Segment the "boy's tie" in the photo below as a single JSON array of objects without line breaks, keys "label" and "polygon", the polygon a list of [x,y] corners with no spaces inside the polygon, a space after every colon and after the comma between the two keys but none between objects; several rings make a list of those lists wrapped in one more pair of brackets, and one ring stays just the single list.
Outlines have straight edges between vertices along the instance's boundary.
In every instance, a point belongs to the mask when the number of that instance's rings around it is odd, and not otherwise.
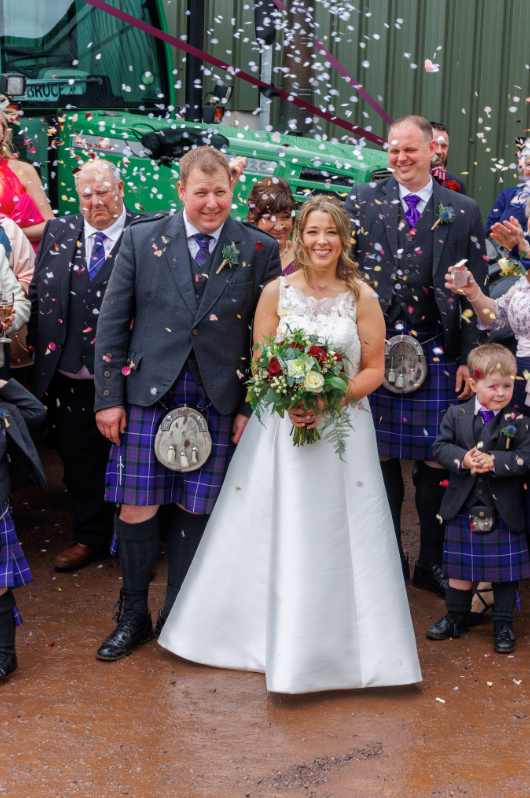
[{"label": "boy's tie", "polygon": [[479,412],[482,417],[484,421],[484,425],[487,425],[493,418],[495,414],[494,412],[490,410],[480,409]]}]

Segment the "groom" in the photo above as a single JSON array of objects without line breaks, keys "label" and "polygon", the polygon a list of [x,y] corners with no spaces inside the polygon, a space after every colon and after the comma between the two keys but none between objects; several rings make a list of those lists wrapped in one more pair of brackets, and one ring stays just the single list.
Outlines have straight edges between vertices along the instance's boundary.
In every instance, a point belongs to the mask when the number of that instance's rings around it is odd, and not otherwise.
[{"label": "groom", "polygon": [[[202,146],[187,153],[180,161],[179,196],[185,207],[182,211],[131,225],[126,232],[101,309],[96,344],[95,374],[97,423],[101,432],[113,443],[107,473],[107,500],[122,505],[114,523],[123,581],[116,627],[97,650],[98,660],[117,660],[130,653],[136,645],[154,637],[148,603],[149,581],[159,552],[160,542],[157,512],[160,504],[177,504],[167,540],[168,581],[164,608],[159,614],[154,635],[158,637],[190,565],[222,485],[235,446],[239,442],[251,412],[245,400],[245,380],[250,358],[250,328],[262,287],[282,273],[278,245],[274,237],[246,223],[231,219],[232,185],[229,161],[217,150]],[[184,474],[164,468],[154,456],[154,443],[158,422],[168,409],[186,404],[204,411],[212,440],[212,452],[202,468]],[[226,260],[226,247],[234,253]]]},{"label": "groom", "polygon": [[446,290],[444,277],[449,267],[464,259],[481,289],[487,291],[488,274],[483,229],[479,207],[474,200],[439,185],[430,175],[430,164],[436,148],[431,124],[420,116],[407,116],[395,121],[390,129],[388,154],[393,176],[384,181],[355,187],[344,205],[354,224],[353,255],[378,295],[386,319],[387,339],[406,333],[422,344],[428,371],[425,382],[413,392],[398,395],[381,387],[369,397],[375,424],[382,471],[401,556],[404,575],[407,580],[409,567],[401,546],[400,518],[405,489],[399,459],[416,460],[413,473],[420,526],[420,554],[411,584],[445,597],[448,582],[442,572],[444,528],[439,519],[439,511],[449,473],[435,462],[431,447],[437,437],[443,414],[450,405],[471,396],[467,358],[469,351],[485,337],[477,329],[477,318],[468,300]]}]

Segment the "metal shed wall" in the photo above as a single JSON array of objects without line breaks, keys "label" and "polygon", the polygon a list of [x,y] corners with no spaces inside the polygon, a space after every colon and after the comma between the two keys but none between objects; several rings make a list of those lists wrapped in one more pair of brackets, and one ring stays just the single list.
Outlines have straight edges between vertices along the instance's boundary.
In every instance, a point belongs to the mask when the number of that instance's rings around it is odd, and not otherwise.
[{"label": "metal shed wall", "polygon": [[[468,194],[479,201],[484,218],[502,187],[514,186],[518,180],[514,169],[500,173],[493,162],[503,158],[506,166],[514,162],[515,137],[530,127],[529,103],[525,99],[530,96],[530,49],[527,41],[530,28],[530,3],[526,0],[361,0],[326,3],[308,0],[308,6],[315,7],[318,37],[337,59],[394,118],[407,113],[416,113],[446,124],[450,129],[451,140],[449,170],[466,180]],[[259,63],[259,54],[250,46],[253,38],[253,3],[249,0],[208,0],[206,49],[221,59],[247,70],[251,61]],[[337,116],[351,113],[349,120],[382,135],[386,133],[385,124],[361,97],[357,102],[349,98],[358,96],[332,67],[321,70],[330,76],[321,82],[320,94],[315,94],[315,103],[327,108],[332,105]],[[234,79],[235,90],[230,106],[240,110],[253,110],[260,104],[257,91],[240,80]],[[164,1],[164,7],[174,15],[168,19],[170,33],[185,33],[185,0]],[[346,132],[341,128],[322,122],[321,132],[340,139]],[[433,59],[441,67],[438,73],[426,73],[424,59]],[[355,7],[348,20],[342,19],[332,8],[346,10],[346,6]],[[330,95],[325,82],[330,82],[339,95]],[[246,29],[238,41],[232,34],[239,28]],[[275,53],[275,62],[278,67],[280,53]]]}]

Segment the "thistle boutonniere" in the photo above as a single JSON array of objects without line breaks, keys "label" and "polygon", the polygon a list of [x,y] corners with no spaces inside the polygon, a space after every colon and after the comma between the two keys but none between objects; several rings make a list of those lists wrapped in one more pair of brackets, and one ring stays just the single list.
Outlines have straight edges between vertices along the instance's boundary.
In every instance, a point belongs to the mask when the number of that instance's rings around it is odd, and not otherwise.
[{"label": "thistle boutonniere", "polygon": [[0,409],[0,418],[4,423],[7,429],[10,425],[8,418],[9,414],[7,410],[3,409]]},{"label": "thistle boutonniere", "polygon": [[219,274],[226,264],[229,268],[234,269],[238,265],[239,261],[238,262],[239,251],[235,246],[234,241],[229,245],[223,247],[222,252],[223,260],[221,264],[216,273]]},{"label": "thistle boutonniere", "polygon": [[443,203],[440,203],[438,209],[438,219],[430,230],[433,230],[441,224],[448,224],[452,222],[455,217],[455,213],[454,209],[450,206],[444,206]]},{"label": "thistle boutonniere", "polygon": [[514,425],[509,425],[501,429],[501,431],[506,437],[506,449],[510,449],[510,441],[516,437],[517,430]]}]

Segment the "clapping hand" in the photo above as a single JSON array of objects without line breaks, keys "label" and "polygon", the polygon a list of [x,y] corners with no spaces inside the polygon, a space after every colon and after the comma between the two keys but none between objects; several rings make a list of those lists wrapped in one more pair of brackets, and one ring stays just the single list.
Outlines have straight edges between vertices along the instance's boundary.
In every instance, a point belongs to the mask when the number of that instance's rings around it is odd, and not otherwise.
[{"label": "clapping hand", "polygon": [[492,239],[494,240],[504,248],[510,250],[517,246],[523,251],[528,247],[521,225],[513,215],[508,222],[508,219],[501,223],[496,223],[492,225],[490,233]]},{"label": "clapping hand", "polygon": [[246,165],[246,157],[243,156],[239,156],[229,163],[230,168],[232,184],[232,190],[235,188]]}]

